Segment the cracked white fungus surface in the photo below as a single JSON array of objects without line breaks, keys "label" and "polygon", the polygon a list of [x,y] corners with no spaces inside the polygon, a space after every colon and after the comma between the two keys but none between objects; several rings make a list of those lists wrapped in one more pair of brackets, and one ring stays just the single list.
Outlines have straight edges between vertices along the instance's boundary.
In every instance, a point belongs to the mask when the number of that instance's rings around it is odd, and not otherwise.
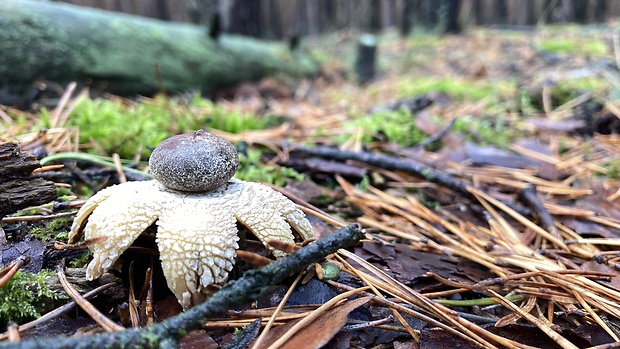
[{"label": "cracked white fungus surface", "polygon": [[225,283],[234,264],[238,242],[236,222],[243,223],[277,258],[285,254],[266,245],[268,240],[275,239],[290,243],[296,242],[291,226],[303,240],[313,237],[313,229],[304,214],[286,197],[266,186],[257,183],[247,182],[232,178],[228,182],[209,192],[197,193],[182,192],[169,189],[155,180],[140,182],[129,182],[104,189],[89,199],[79,211],[71,229],[69,242],[74,243],[84,234],[93,253],[93,259],[87,267],[87,278],[91,280],[100,276],[112,266],[126,249],[154,222],[157,227],[156,241],[160,252],[162,267],[168,286],[185,309],[201,302],[211,293]]}]

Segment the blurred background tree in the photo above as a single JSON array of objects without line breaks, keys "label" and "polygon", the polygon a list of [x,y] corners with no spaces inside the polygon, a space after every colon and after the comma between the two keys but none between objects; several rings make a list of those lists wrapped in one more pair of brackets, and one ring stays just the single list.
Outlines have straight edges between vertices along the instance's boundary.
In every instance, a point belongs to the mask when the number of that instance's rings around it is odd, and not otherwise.
[{"label": "blurred background tree", "polygon": [[179,22],[208,23],[219,13],[223,31],[270,39],[287,39],[301,35],[312,35],[347,28],[368,32],[374,32],[391,27],[398,27],[403,35],[415,29],[437,30],[448,33],[457,33],[468,25],[491,25],[516,27],[550,23],[574,22],[579,23],[599,23],[620,15],[620,1],[614,0],[122,0],[62,0],[65,2]]}]

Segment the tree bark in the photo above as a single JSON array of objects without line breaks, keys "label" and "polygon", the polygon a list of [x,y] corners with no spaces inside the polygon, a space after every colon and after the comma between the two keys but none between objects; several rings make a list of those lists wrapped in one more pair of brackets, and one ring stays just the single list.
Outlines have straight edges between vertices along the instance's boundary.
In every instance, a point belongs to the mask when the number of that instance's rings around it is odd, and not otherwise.
[{"label": "tree bark", "polygon": [[32,156],[21,152],[17,143],[11,142],[0,143],[0,219],[6,215],[17,211],[17,210],[31,206],[45,204],[56,199],[56,191],[54,183],[43,179],[31,176],[32,171],[40,166],[37,160]]},{"label": "tree bark", "polygon": [[108,92],[125,95],[154,93],[164,88],[169,91],[185,90],[195,88],[205,90],[255,79],[271,74],[280,73],[299,75],[317,74],[319,67],[306,53],[289,51],[285,44],[262,41],[240,36],[223,35],[215,39],[210,38],[205,27],[200,26],[168,22],[54,2],[19,0],[2,0],[0,7],[0,87],[21,87],[25,90],[35,80],[42,78],[63,83],[75,81],[104,89]]}]

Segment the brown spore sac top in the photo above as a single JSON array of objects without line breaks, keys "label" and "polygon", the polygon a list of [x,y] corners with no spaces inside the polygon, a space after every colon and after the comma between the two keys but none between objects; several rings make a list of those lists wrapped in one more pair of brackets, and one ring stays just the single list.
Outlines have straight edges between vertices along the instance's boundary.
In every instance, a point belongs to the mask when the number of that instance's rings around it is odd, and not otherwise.
[{"label": "brown spore sac top", "polygon": [[202,130],[198,130],[190,133],[173,136],[163,141],[158,147],[154,149],[149,160],[149,166],[154,178],[168,188],[180,191],[191,192],[207,192],[224,184],[235,174],[239,162],[237,152],[234,146],[225,139]]}]

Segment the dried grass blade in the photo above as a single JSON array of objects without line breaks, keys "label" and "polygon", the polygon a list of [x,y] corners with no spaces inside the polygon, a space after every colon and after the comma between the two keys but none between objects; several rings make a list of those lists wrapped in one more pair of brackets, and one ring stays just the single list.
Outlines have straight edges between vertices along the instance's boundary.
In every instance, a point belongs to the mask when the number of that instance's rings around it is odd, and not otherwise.
[{"label": "dried grass blade", "polygon": [[[336,258],[347,267],[349,271],[362,280],[366,285],[370,287],[375,295],[379,297],[383,298],[383,295],[378,291],[376,287],[376,283],[370,282],[368,275],[354,268],[345,260],[340,256],[336,255]],[[399,312],[394,309],[390,308],[390,310],[392,313],[414,339],[419,342],[419,336],[402,316]],[[343,250],[338,252],[347,252]],[[390,285],[386,285],[387,289]]]},{"label": "dried grass blade", "polygon": [[582,306],[587,313],[617,342],[620,341],[620,339],[598,315],[593,310],[587,302],[583,298],[579,293],[580,292],[572,291],[573,294],[577,300]]},{"label": "dried grass blade", "polygon": [[87,313],[100,325],[108,332],[121,331],[125,329],[125,328],[117,324],[104,315],[89,302],[68,282],[62,266],[57,266],[57,275],[62,286],[65,291],[75,302],[79,306]]},{"label": "dried grass blade", "polygon": [[520,308],[497,293],[492,290],[488,290],[503,306],[509,309],[518,314],[522,317],[536,326],[540,329],[559,345],[565,349],[578,349],[578,347],[574,345],[569,341],[558,333],[556,332],[544,322]]},{"label": "dried grass blade", "polygon": [[276,349],[280,347],[297,332],[315,319],[322,314],[328,309],[337,304],[341,301],[349,297],[359,293],[366,290],[370,288],[370,286],[366,286],[350,291],[341,294],[333,298],[314,311],[309,315],[300,321],[296,324],[285,334],[270,346],[266,349]]},{"label": "dried grass blade", "polygon": [[[420,308],[457,327],[466,334],[471,337],[471,341],[483,347],[490,348],[497,348],[486,340],[476,334],[469,326],[472,326],[489,338],[493,337],[491,333],[463,319],[454,311],[423,296],[419,293],[404,285],[391,277],[361,258],[345,250],[341,250],[339,253],[351,258],[371,272],[379,277],[378,281],[391,285],[391,289],[386,287],[384,290]],[[375,278],[369,275],[367,275],[368,280]]]},{"label": "dried grass blade", "polygon": [[129,286],[128,305],[131,323],[133,328],[138,328],[140,324],[136,297],[135,296],[134,273],[134,264],[132,261],[129,267]]},{"label": "dried grass blade", "polygon": [[295,288],[303,276],[303,271],[296,278],[289,288],[284,296],[278,305],[274,310],[271,316],[265,326],[265,327],[260,335],[256,340],[252,346],[252,349],[256,349],[259,348],[266,337],[281,311]]},{"label": "dried grass blade", "polygon": [[484,201],[488,202],[492,204],[500,209],[522,224],[536,232],[543,237],[563,249],[568,250],[568,248],[563,241],[532,222],[506,205],[487,194],[473,187],[467,187],[468,191],[479,198],[485,199],[480,201],[484,206]]},{"label": "dried grass blade", "polygon": [[60,99],[58,104],[50,114],[50,128],[55,128],[63,126],[61,122],[61,114],[66,105],[74,91],[77,85],[76,82],[71,82],[67,87]]},{"label": "dried grass blade", "polygon": [[327,223],[339,228],[346,226],[347,224],[336,219],[324,212],[320,210],[319,211],[300,205],[296,206],[306,214],[314,217]]},{"label": "dried grass blade", "polygon": [[19,256],[16,260],[12,262],[6,267],[0,271],[0,287],[4,287],[8,283],[21,267],[25,266],[29,261],[29,257],[25,256]]}]

